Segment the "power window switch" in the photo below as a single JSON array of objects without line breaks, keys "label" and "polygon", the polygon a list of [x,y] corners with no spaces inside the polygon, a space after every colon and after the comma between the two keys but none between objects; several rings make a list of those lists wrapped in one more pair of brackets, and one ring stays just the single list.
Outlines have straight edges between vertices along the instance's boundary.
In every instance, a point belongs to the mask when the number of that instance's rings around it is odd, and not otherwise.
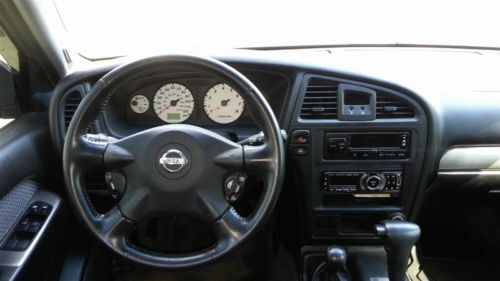
[{"label": "power window switch", "polygon": [[27,231],[27,230],[31,223],[31,220],[28,218],[26,217],[21,220],[21,221],[18,225],[16,230],[19,231]]},{"label": "power window switch", "polygon": [[44,205],[41,205],[39,209],[38,214],[46,216],[47,215],[50,213],[51,206],[47,204],[42,204]]},{"label": "power window switch", "polygon": [[29,213],[32,214],[36,214],[38,213],[40,208],[40,204],[36,203],[33,203],[29,208]]},{"label": "power window switch", "polygon": [[6,251],[14,250],[18,241],[18,240],[14,238],[16,237],[12,237],[3,245],[2,250],[8,250]]},{"label": "power window switch", "polygon": [[23,239],[18,240],[17,244],[15,245],[14,250],[18,251],[22,251],[26,250],[31,241],[32,240],[28,239],[25,238]]},{"label": "power window switch", "polygon": [[42,222],[38,220],[35,220],[31,222],[27,229],[27,231],[35,233],[39,230],[42,224]]}]

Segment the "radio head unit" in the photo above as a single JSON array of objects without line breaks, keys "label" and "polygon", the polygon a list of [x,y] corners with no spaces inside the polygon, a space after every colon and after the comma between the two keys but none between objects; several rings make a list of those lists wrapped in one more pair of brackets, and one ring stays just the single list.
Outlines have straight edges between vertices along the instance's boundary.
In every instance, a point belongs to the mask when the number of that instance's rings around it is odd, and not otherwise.
[{"label": "radio head unit", "polygon": [[409,150],[410,132],[401,132],[397,133],[391,132],[363,133],[332,133],[326,132],[324,139],[324,150],[323,157],[328,160],[350,160],[379,159],[405,159],[409,158]]},{"label": "radio head unit", "polygon": [[324,193],[351,193],[355,194],[360,193],[397,193],[401,190],[403,177],[401,171],[348,171],[340,172],[326,171],[322,173],[321,186],[321,191]]}]

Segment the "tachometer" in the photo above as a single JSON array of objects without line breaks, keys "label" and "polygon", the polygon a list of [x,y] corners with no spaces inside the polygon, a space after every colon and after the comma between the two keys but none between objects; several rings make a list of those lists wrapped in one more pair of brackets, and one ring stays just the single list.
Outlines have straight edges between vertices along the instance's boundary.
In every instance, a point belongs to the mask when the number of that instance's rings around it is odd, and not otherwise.
[{"label": "tachometer", "polygon": [[130,106],[132,110],[136,113],[141,114],[147,111],[149,107],[149,102],[148,98],[143,95],[136,95],[132,97],[130,101]]},{"label": "tachometer", "polygon": [[220,83],[210,88],[205,95],[204,100],[204,109],[208,117],[215,122],[221,124],[226,124],[231,123],[235,121],[242,115],[244,108],[244,101],[238,92],[228,85],[223,83]]},{"label": "tachometer", "polygon": [[179,123],[184,121],[189,118],[193,111],[194,107],[194,99],[190,90],[182,84],[174,83],[169,83],[164,85],[155,93],[153,101],[153,108],[158,117],[164,121],[170,123]]}]

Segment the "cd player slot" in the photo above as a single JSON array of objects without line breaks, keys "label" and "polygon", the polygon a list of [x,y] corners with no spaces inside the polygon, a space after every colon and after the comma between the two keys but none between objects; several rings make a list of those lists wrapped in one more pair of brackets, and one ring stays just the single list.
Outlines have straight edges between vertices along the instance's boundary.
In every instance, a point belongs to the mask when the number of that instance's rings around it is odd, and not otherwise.
[{"label": "cd player slot", "polygon": [[324,147],[323,158],[329,160],[349,160],[392,159],[405,159],[409,158],[410,136],[410,132],[402,132],[398,133],[390,132],[364,133],[332,133],[326,132],[324,138]]}]

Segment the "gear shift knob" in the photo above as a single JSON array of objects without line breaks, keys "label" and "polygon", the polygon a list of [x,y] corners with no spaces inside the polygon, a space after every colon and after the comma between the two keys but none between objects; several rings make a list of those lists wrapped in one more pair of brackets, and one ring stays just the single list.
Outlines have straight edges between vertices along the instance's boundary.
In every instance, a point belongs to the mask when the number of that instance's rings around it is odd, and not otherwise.
[{"label": "gear shift knob", "polygon": [[420,230],[419,226],[413,223],[405,221],[385,220],[375,226],[375,233],[383,239],[385,243],[385,248],[387,255],[389,281],[406,281],[406,272],[408,265],[408,260],[413,246],[420,237]]},{"label": "gear shift knob", "polygon": [[331,246],[327,248],[327,261],[328,275],[332,276],[334,275],[345,268],[347,259],[345,250],[341,247],[337,246]]}]

